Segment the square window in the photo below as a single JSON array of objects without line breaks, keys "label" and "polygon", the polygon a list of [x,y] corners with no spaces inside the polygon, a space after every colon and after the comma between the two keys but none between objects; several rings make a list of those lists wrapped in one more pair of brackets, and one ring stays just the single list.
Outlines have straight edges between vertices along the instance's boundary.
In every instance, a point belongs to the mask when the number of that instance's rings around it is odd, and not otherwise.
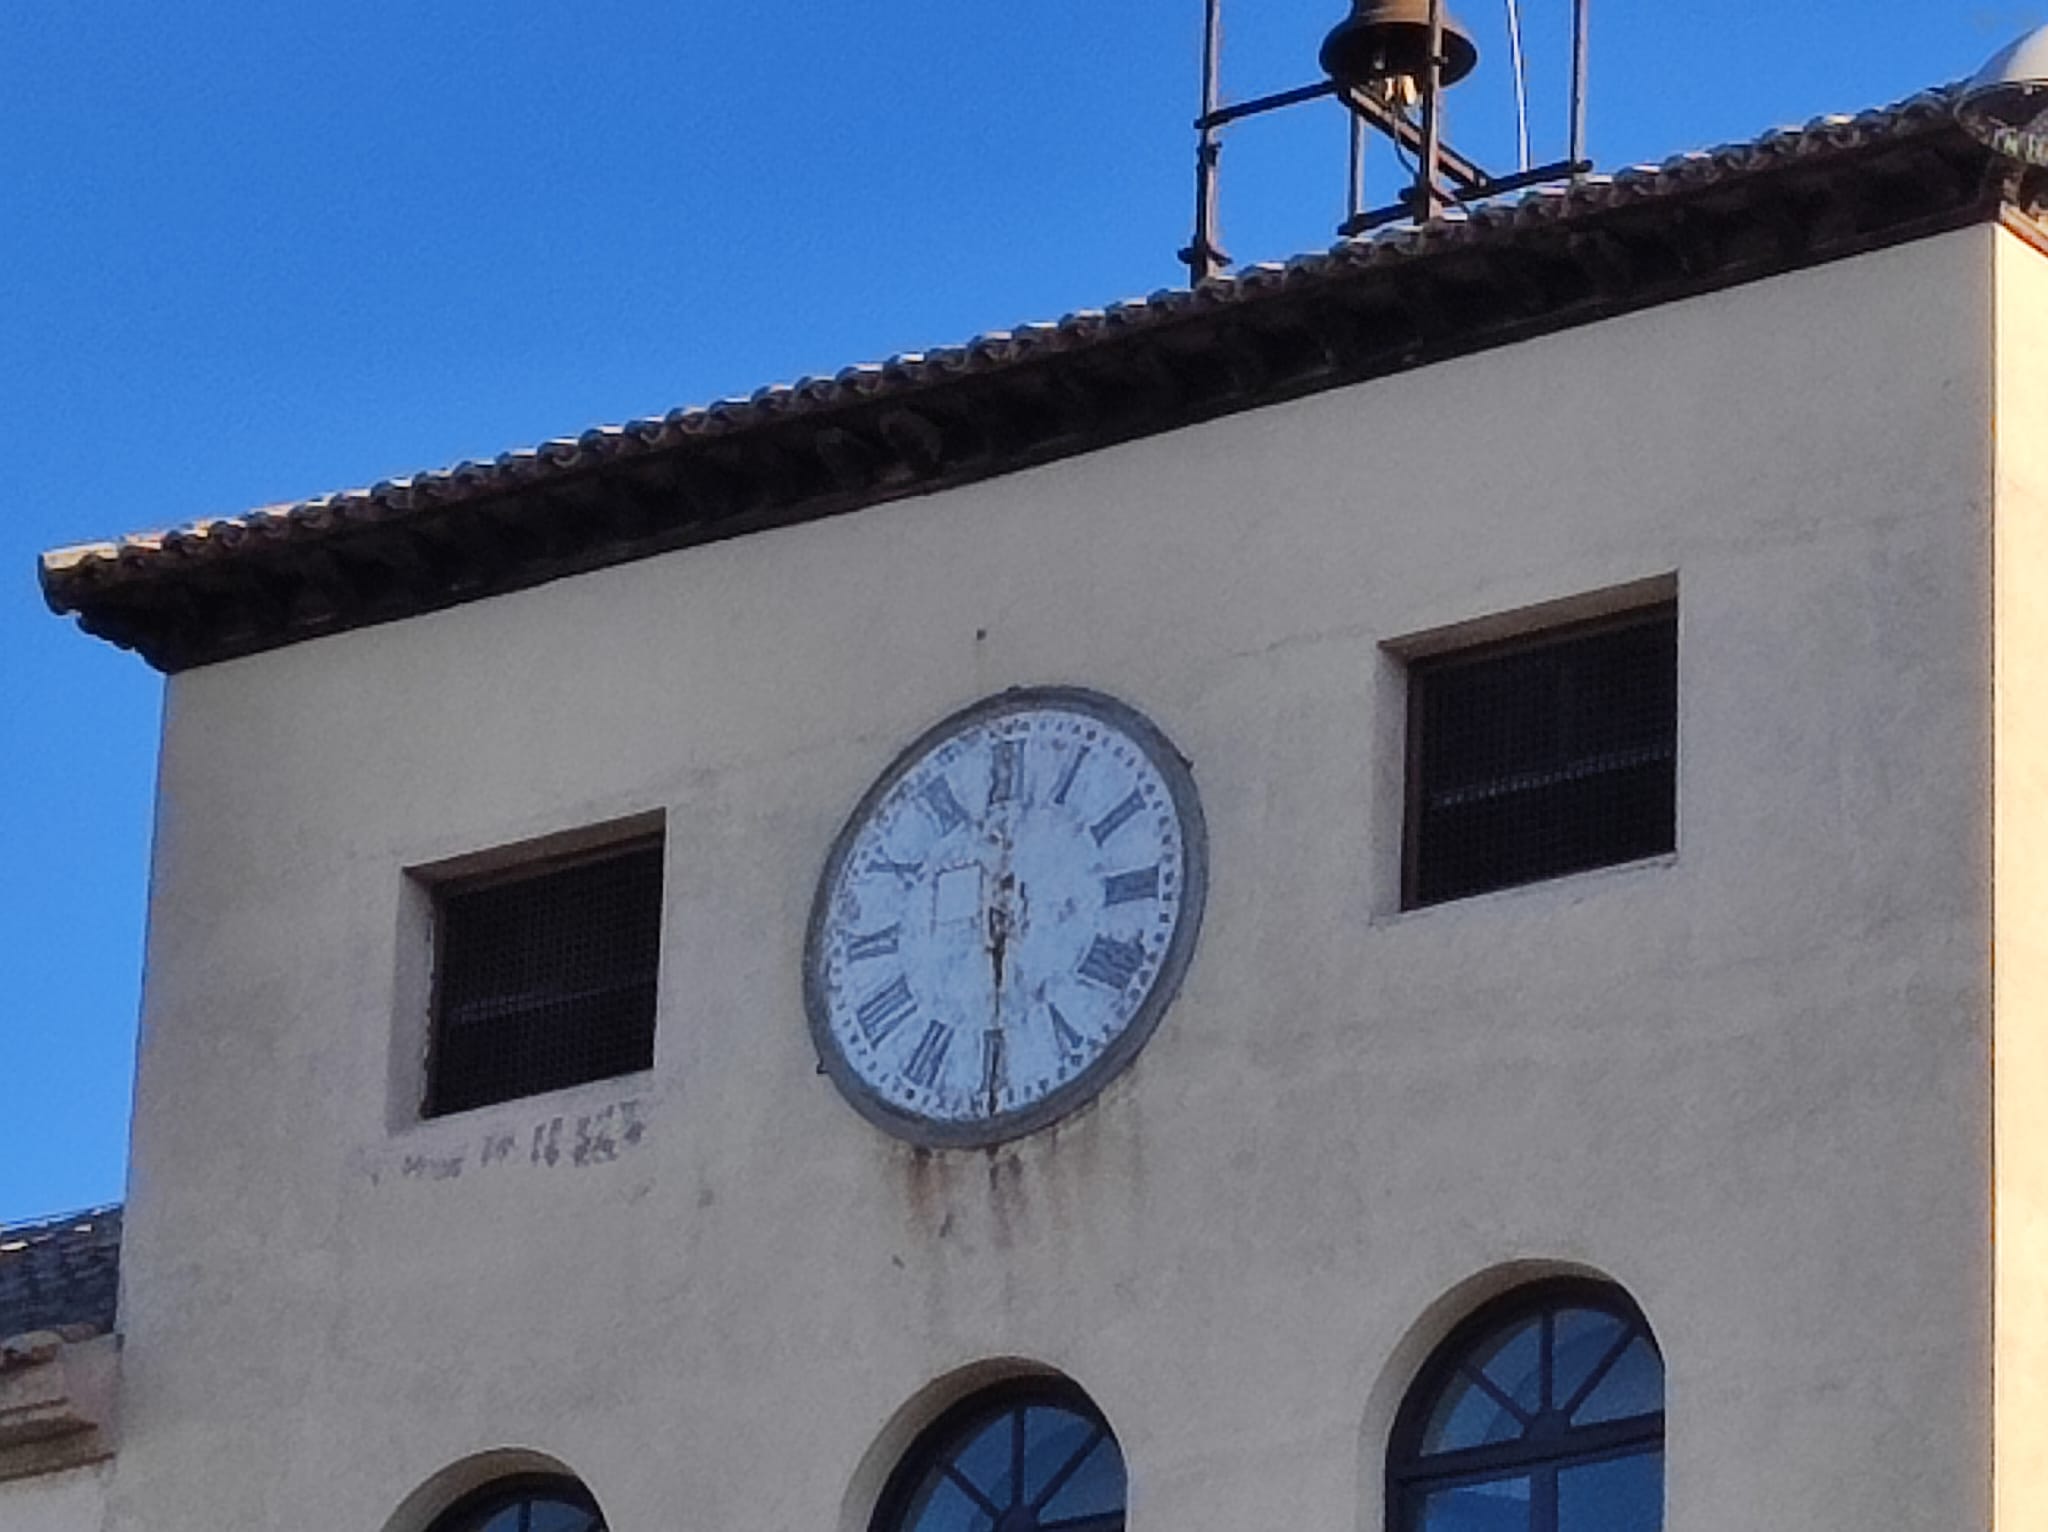
[{"label": "square window", "polygon": [[662,904],[663,848],[659,837],[432,886],[435,965],[424,1116],[438,1116],[643,1070],[652,1065]]},{"label": "square window", "polygon": [[1414,908],[1675,850],[1677,620],[1675,606],[1666,604],[1560,629],[1416,659],[1409,666],[1409,740],[1402,906]]}]

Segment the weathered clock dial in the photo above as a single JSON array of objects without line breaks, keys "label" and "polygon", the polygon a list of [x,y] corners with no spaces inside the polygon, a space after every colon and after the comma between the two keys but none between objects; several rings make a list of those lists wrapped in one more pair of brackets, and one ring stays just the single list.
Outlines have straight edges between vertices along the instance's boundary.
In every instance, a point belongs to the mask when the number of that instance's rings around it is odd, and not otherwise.
[{"label": "weathered clock dial", "polygon": [[1206,883],[1202,817],[1188,766],[1159,731],[1128,706],[1074,687],[1009,691],[945,720],[908,748],[867,793],[836,841],[816,894],[806,954],[806,1005],[823,1064],[853,1105],[873,1121],[908,1140],[935,1145],[989,1144],[1035,1130],[1080,1104],[1130,1061],[1172,999],[1197,937]]}]

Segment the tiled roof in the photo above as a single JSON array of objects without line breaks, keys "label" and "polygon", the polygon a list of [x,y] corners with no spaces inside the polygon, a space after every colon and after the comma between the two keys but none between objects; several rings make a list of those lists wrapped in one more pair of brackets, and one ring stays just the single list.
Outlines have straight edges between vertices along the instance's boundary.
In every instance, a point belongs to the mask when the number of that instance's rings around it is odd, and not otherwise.
[{"label": "tiled roof", "polygon": [[0,1340],[32,1331],[67,1331],[86,1328],[103,1333],[114,1330],[123,1209],[111,1205],[33,1224],[0,1228]]},{"label": "tiled roof", "polygon": [[40,577],[50,607],[169,671],[468,601],[632,558],[925,493],[1196,422],[1995,217],[2006,193],[1993,158],[1955,123],[1953,87],[1860,115],[1829,117],[1740,144],[1541,190],[1201,284],[796,383],[341,494],[45,554]]}]

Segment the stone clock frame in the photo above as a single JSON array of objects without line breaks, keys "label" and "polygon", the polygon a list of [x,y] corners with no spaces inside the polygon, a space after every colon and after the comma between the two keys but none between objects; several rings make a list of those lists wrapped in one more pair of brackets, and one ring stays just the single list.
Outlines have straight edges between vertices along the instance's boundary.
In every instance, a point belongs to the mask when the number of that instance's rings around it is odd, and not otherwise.
[{"label": "stone clock frame", "polygon": [[[1129,704],[1089,688],[1060,685],[1015,688],[980,700],[939,720],[902,749],[861,797],[834,838],[814,893],[803,954],[803,993],[807,1019],[821,1066],[850,1105],[870,1122],[896,1138],[927,1148],[989,1147],[1030,1135],[1065,1117],[1094,1098],[1136,1058],[1175,999],[1200,937],[1208,884],[1207,828],[1189,762],[1157,726]],[[1144,754],[1168,790],[1182,841],[1181,914],[1147,991],[1123,1029],[1080,1073],[1024,1107],[971,1122],[953,1122],[920,1116],[880,1097],[846,1059],[831,1029],[830,1004],[823,981],[831,900],[858,838],[887,796],[944,742],[995,718],[1036,709],[1056,709],[1085,715],[1124,735]]]}]

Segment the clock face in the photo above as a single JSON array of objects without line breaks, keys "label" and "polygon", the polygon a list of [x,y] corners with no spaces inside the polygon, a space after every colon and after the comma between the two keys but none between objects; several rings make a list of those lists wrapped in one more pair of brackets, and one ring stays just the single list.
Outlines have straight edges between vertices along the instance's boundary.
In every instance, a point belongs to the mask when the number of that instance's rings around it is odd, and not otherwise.
[{"label": "clock face", "polygon": [[836,842],[816,895],[806,956],[806,1002],[825,1069],[864,1116],[904,1138],[935,1145],[995,1143],[1037,1129],[1092,1095],[1135,1054],[1173,996],[1197,935],[1206,883],[1201,814],[1187,766],[1162,735],[1136,712],[1093,691],[1051,688],[1012,691],[954,715],[913,744],[869,791]]}]

